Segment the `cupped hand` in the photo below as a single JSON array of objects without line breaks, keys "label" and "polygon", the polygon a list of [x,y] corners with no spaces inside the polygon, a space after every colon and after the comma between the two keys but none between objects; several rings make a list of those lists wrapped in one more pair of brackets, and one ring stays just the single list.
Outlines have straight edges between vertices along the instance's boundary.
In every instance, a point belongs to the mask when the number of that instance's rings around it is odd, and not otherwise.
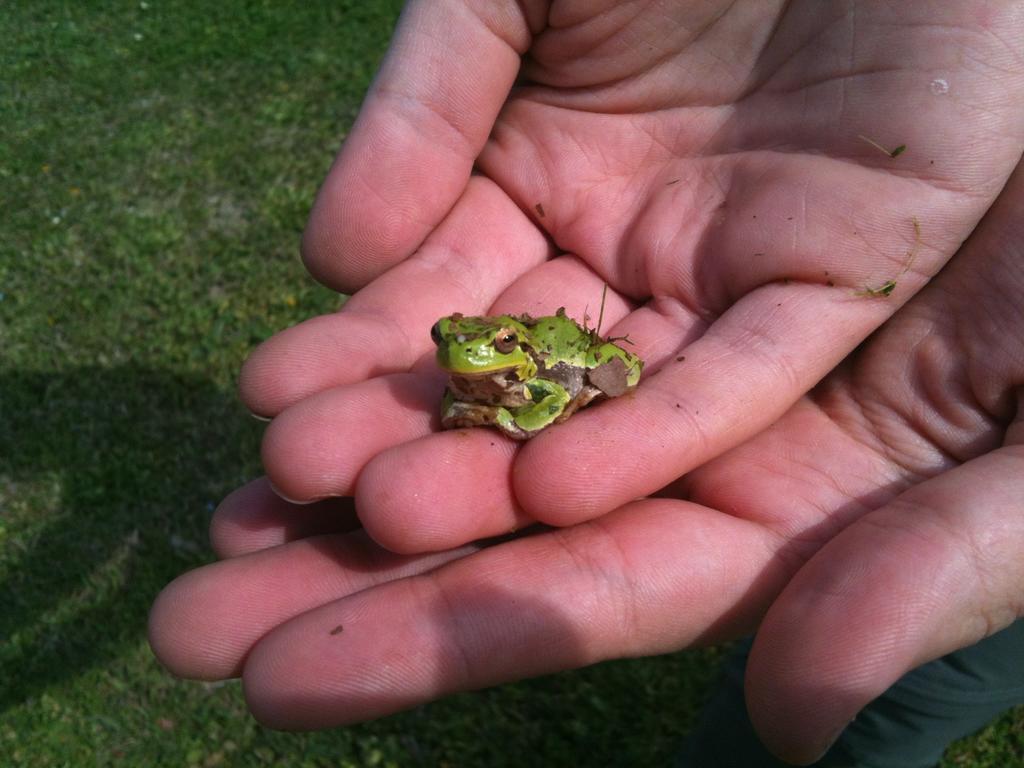
[{"label": "cupped hand", "polygon": [[[319,195],[304,240],[305,263],[326,284],[355,293],[341,311],[286,330],[257,350],[242,372],[242,395],[254,412],[274,418],[264,441],[264,464],[281,496],[300,502],[355,494],[360,517],[374,539],[399,552],[437,551],[538,520],[559,526],[590,519],[653,491],[768,426],[928,280],[970,232],[1011,172],[1024,140],[1024,14],[1019,3],[673,2],[640,3],[430,2],[411,2],[360,114]],[[435,434],[442,383],[431,361],[430,326],[444,314],[548,313],[563,305],[577,318],[596,311],[605,283],[610,285],[606,332],[631,338],[648,372],[635,394],[588,409],[519,448],[489,429]]]},{"label": "cupped hand", "polygon": [[[227,559],[182,576],[160,595],[151,618],[151,642],[161,660],[178,675],[211,679],[242,675],[250,707],[259,719],[278,728],[317,728],[370,719],[450,693],[617,657],[653,654],[736,636],[760,626],[748,671],[748,699],[753,719],[770,747],[791,760],[809,761],[818,755],[856,711],[908,669],[993,632],[1024,614],[1024,550],[1024,336],[1024,172],[1018,172],[988,216],[951,264],[863,347],[769,429],[677,482],[659,497],[635,501],[590,522],[428,555],[395,555],[353,527],[352,511],[339,499],[298,507],[281,500],[262,479],[233,494],[217,511],[213,529],[214,547]],[[471,470],[456,467],[454,482]]]}]

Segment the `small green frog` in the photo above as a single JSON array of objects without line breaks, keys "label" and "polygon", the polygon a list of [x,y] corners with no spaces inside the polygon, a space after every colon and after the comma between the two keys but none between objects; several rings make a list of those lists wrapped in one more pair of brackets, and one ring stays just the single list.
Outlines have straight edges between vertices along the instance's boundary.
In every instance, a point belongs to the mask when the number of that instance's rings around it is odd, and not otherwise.
[{"label": "small green frog", "polygon": [[442,407],[442,425],[447,428],[493,425],[514,439],[526,440],[550,425],[561,422],[597,398],[617,397],[636,387],[644,362],[614,343],[599,337],[597,331],[581,327],[560,308],[555,315],[537,318],[527,316],[467,317],[457,313],[439,320],[430,331],[437,348],[436,361],[450,376]]}]

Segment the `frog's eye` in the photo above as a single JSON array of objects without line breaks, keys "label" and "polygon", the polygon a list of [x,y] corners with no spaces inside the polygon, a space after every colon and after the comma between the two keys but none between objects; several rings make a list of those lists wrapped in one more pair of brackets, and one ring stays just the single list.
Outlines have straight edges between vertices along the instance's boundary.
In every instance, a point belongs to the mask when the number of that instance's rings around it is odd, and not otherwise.
[{"label": "frog's eye", "polygon": [[495,337],[493,344],[496,350],[502,354],[507,354],[513,351],[518,346],[518,338],[514,329],[502,328]]},{"label": "frog's eye", "polygon": [[440,328],[440,321],[439,321],[433,325],[430,332],[431,338],[434,343],[439,346],[441,345],[443,341]]}]

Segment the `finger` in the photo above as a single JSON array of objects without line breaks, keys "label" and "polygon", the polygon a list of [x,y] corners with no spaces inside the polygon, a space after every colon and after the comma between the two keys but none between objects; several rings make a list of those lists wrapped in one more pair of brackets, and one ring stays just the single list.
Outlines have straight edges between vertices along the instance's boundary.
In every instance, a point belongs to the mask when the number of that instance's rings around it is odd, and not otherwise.
[{"label": "finger", "polygon": [[801,569],[772,607],[758,633],[747,671],[747,700],[753,722],[770,750],[788,760],[807,763],[821,755],[856,713],[913,667],[974,643],[1020,617],[1024,579],[1024,445],[1000,449],[908,490],[892,503],[861,519],[829,543]]},{"label": "finger", "polygon": [[243,676],[249,706],[260,721],[278,728],[320,728],[375,718],[450,693],[616,657],[664,652],[700,640],[711,640],[753,625],[765,601],[780,588],[785,575],[774,561],[775,539],[758,526],[683,502],[654,500],[639,503],[588,524],[494,546],[423,576],[392,582],[320,607],[283,624],[261,640],[247,660]]},{"label": "finger", "polygon": [[[636,391],[581,413],[529,441],[517,459],[513,475],[515,493],[527,513],[546,524],[567,525],[597,516],[630,500],[654,492],[686,472],[767,427],[829,371],[893,309],[868,297],[816,285],[774,284],[763,287],[739,301],[694,342],[679,349],[655,374],[644,377]],[[560,472],[551,468],[586,467],[587,472]],[[646,347],[639,330],[634,338],[640,351]],[[657,362],[662,364],[665,345],[662,341]]]},{"label": "finger", "polygon": [[220,558],[230,558],[319,534],[346,532],[359,527],[352,499],[331,499],[318,503],[300,506],[285,500],[274,490],[265,476],[252,481],[233,492],[222,501],[215,511],[210,524],[210,538],[214,550]]},{"label": "finger", "polygon": [[304,260],[314,276],[334,288],[351,293],[408,256],[444,218],[466,185],[474,159],[482,148],[518,72],[520,57],[530,43],[530,28],[518,2],[432,2],[421,0],[409,4],[402,16],[388,52],[357,119],[317,197],[303,241]]},{"label": "finger", "polygon": [[466,314],[485,311],[508,284],[549,257],[550,245],[533,224],[493,183],[478,177],[471,182],[457,205],[417,253],[352,297],[338,313],[318,317],[279,333],[260,346],[244,364],[238,385],[243,400],[254,413],[272,416],[305,397],[328,388],[387,373],[407,370],[431,345],[429,330],[438,317],[460,310]]},{"label": "finger", "polygon": [[442,551],[469,541],[511,532],[533,522],[522,513],[512,494],[510,475],[513,458],[518,448],[516,442],[491,429],[464,429],[431,435],[416,441],[404,443],[379,454],[369,462],[359,476],[356,494],[356,504],[366,531],[377,543],[392,551],[403,553]]},{"label": "finger", "polygon": [[306,611],[386,581],[423,572],[474,550],[467,548],[436,555],[409,558],[388,553],[371,542],[361,531],[309,538],[244,556],[224,560],[186,573],[167,586],[156,599],[149,618],[149,641],[157,657],[174,674],[188,678],[213,680],[239,676],[244,659],[258,640],[276,626]]},{"label": "finger", "polygon": [[262,462],[278,494],[294,503],[307,503],[335,496],[349,496],[354,494],[356,479],[368,461],[383,450],[426,435],[438,427],[440,405],[445,379],[436,373],[433,377],[415,374],[393,374],[330,390],[309,397],[280,414],[267,428],[261,446]]}]

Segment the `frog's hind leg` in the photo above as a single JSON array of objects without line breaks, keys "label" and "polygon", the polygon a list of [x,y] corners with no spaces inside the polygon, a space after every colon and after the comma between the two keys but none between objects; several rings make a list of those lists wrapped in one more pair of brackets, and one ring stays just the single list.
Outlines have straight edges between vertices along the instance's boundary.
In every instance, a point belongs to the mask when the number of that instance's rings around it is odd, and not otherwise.
[{"label": "frog's hind leg", "polygon": [[528,432],[536,432],[562,419],[562,415],[572,399],[567,391],[557,383],[549,381],[531,383],[530,390],[535,402],[514,409],[512,416],[515,425]]}]

